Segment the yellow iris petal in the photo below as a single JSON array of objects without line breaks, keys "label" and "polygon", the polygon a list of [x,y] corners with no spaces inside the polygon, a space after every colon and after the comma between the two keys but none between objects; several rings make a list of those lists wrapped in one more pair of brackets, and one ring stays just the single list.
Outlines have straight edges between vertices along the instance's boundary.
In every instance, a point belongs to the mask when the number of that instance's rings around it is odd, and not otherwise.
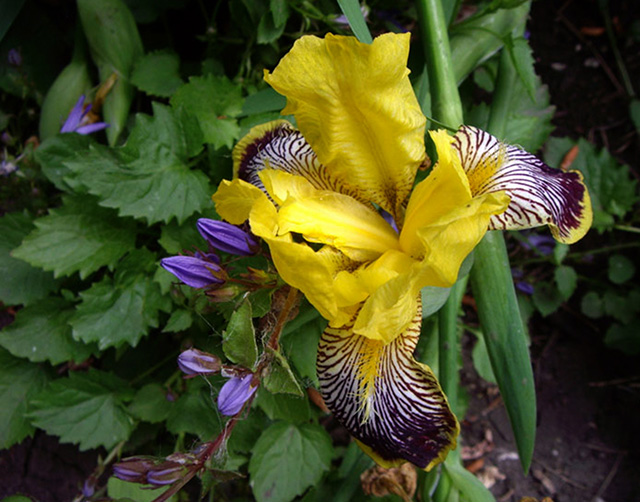
[{"label": "yellow iris petal", "polygon": [[220,184],[212,199],[216,205],[216,210],[221,217],[230,223],[237,225],[241,224],[248,219],[255,202],[262,198],[266,199],[266,195],[257,187],[239,179],[232,180],[234,181],[223,180]]},{"label": "yellow iris petal", "polygon": [[355,38],[329,35],[324,39],[306,36],[298,40],[272,73],[265,72],[265,80],[287,98],[287,106],[282,112],[294,114],[300,130],[332,177],[348,191],[359,194],[358,198],[374,202],[392,214],[400,215],[402,205],[411,189],[416,170],[424,158],[424,135],[425,121],[410,83],[406,66],[410,34],[386,34],[376,38],[372,44],[361,44]]}]

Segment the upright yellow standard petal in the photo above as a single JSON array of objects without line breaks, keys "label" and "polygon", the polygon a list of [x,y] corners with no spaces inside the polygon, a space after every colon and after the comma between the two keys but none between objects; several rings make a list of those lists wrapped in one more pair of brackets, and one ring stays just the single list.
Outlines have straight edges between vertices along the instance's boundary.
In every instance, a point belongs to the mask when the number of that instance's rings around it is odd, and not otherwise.
[{"label": "upright yellow standard petal", "polygon": [[309,36],[301,37],[272,73],[265,72],[265,80],[287,98],[287,105],[283,112],[293,114],[302,133],[332,177],[347,190],[357,193],[359,199],[374,202],[395,216],[399,216],[404,201],[411,189],[416,170],[425,157],[424,144],[425,118],[422,114],[408,77],[407,61],[410,34],[384,34],[369,45],[358,42],[355,38],[329,35],[324,39]]}]

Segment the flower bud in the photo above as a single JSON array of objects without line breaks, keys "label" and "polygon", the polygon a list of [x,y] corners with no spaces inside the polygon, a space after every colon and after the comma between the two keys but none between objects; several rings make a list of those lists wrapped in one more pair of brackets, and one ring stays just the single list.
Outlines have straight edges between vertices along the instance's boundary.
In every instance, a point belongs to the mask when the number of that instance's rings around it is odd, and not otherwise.
[{"label": "flower bud", "polygon": [[140,457],[130,457],[113,465],[113,472],[114,476],[124,481],[147,484],[147,473],[153,468],[155,464],[151,459]]},{"label": "flower bud", "polygon": [[178,365],[181,371],[188,375],[210,375],[220,372],[221,366],[221,361],[217,356],[191,348],[181,353],[178,357]]},{"label": "flower bud", "polygon": [[187,467],[179,463],[171,461],[166,461],[156,466],[147,473],[147,482],[152,485],[157,486],[163,486],[171,484],[180,479],[188,472]]},{"label": "flower bud", "polygon": [[199,257],[191,256],[175,256],[161,259],[161,266],[166,270],[174,275],[181,281],[189,286],[196,288],[202,288],[210,286],[214,284],[221,284],[225,281],[222,277],[224,273],[219,265],[211,261],[207,261]]},{"label": "flower bud", "polygon": [[251,373],[244,376],[233,377],[223,385],[218,396],[218,409],[223,415],[232,416],[237,414],[256,391],[257,386],[252,386],[253,374]]},{"label": "flower bud", "polygon": [[197,221],[197,228],[200,233],[209,243],[214,248],[234,255],[249,256],[256,254],[260,248],[258,241],[252,234],[226,222],[202,218]]}]

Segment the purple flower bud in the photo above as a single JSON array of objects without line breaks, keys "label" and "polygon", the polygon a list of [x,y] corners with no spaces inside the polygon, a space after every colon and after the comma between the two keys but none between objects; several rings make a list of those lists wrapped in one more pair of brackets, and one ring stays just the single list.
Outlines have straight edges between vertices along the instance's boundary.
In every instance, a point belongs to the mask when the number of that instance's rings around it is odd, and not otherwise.
[{"label": "purple flower bud", "polygon": [[544,256],[547,256],[552,254],[555,247],[556,243],[555,239],[549,235],[543,235],[532,233],[528,235],[527,234],[526,239],[522,244],[525,249],[535,249]]},{"label": "purple flower bud", "polygon": [[8,51],[8,55],[7,59],[9,64],[13,66],[18,67],[22,65],[22,57],[19,51],[14,48],[13,48]]},{"label": "purple flower bud", "polygon": [[139,457],[131,457],[113,465],[113,474],[118,478],[124,481],[147,484],[147,472],[153,468],[155,464],[152,460]]},{"label": "purple flower bud", "polygon": [[164,462],[157,466],[152,470],[147,473],[147,482],[152,485],[161,486],[172,484],[186,474],[187,468],[184,466],[174,462]]},{"label": "purple flower bud", "polygon": [[191,348],[181,353],[178,357],[178,365],[181,371],[188,375],[210,375],[220,372],[221,366],[221,361],[217,356]]},{"label": "purple flower bud", "polygon": [[202,288],[216,284],[221,284],[225,281],[221,278],[222,270],[217,264],[194,256],[176,256],[172,257],[161,259],[161,266],[166,270],[174,275],[185,284],[194,288]]},{"label": "purple flower bud", "polygon": [[255,392],[258,386],[252,386],[253,374],[250,373],[242,377],[233,377],[223,385],[218,396],[218,409],[223,415],[232,416],[236,415]]},{"label": "purple flower bud", "polygon": [[231,254],[243,256],[250,256],[256,254],[260,248],[258,241],[253,235],[237,227],[226,222],[202,218],[197,221],[197,228],[200,233],[210,244],[214,248]]},{"label": "purple flower bud", "polygon": [[515,284],[516,289],[526,295],[531,295],[533,294],[535,290],[534,286],[526,282],[522,281],[517,281]]},{"label": "purple flower bud", "polygon": [[62,133],[66,133],[75,132],[79,134],[86,135],[109,127],[109,124],[102,122],[98,122],[89,124],[85,119],[91,108],[90,103],[86,108],[84,105],[85,96],[81,95],[76,104],[71,111],[68,116],[60,131]]}]

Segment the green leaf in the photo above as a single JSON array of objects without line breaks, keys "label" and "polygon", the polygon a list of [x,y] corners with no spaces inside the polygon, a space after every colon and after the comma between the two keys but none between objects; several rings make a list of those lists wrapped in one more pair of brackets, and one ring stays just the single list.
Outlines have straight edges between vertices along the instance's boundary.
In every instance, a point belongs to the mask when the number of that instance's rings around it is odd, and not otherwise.
[{"label": "green leaf", "polygon": [[9,213],[0,218],[0,233],[3,237],[0,241],[0,284],[0,301],[8,305],[29,304],[45,296],[59,285],[50,272],[45,272],[11,256],[10,251],[19,245],[34,227],[31,216],[21,213]]},{"label": "green leaf", "polygon": [[492,383],[497,384],[497,382],[491,366],[491,363],[483,336],[478,336],[475,344],[472,350],[472,358],[474,367],[481,378]]},{"label": "green leaf", "polygon": [[638,200],[637,187],[637,182],[632,176],[629,166],[619,164],[609,153],[606,149],[598,150],[584,139],[580,139],[577,143],[565,138],[551,138],[548,143],[545,154],[545,160],[551,165],[558,165],[564,156],[574,144],[578,145],[579,153],[572,163],[571,168],[581,171],[584,176],[585,183],[588,187],[594,213],[593,228],[601,232],[612,228],[617,218],[624,218]]},{"label": "green leaf", "polygon": [[29,421],[25,419],[28,404],[31,398],[43,388],[48,378],[44,370],[39,366],[14,357],[7,351],[0,347],[0,400],[3,404],[0,408],[0,449],[6,449],[13,445],[18,443],[34,432],[34,428]]},{"label": "green leaf", "polygon": [[230,318],[226,329],[223,333],[223,351],[228,359],[235,363],[250,369],[254,367],[258,356],[258,350],[255,337],[255,332],[252,319],[252,310],[250,301],[243,301],[241,305],[234,311]]},{"label": "green leaf", "polygon": [[147,54],[138,60],[135,65],[131,77],[131,83],[149,95],[163,97],[170,97],[183,83],[179,73],[179,66],[180,62],[177,54],[173,52],[163,51],[156,51]]},{"label": "green leaf", "polygon": [[53,366],[68,361],[82,362],[93,353],[97,353],[97,347],[78,342],[73,339],[69,322],[74,312],[72,304],[58,297],[50,297],[30,306],[25,307],[17,313],[15,321],[0,332],[0,344],[16,356],[26,358],[33,362],[49,361]]},{"label": "green leaf", "polygon": [[156,423],[164,421],[169,415],[171,408],[171,403],[168,398],[166,389],[159,384],[155,383],[151,383],[144,386],[138,391],[128,409],[131,414],[137,418],[152,423]]},{"label": "green leaf", "polygon": [[472,287],[478,308],[478,312],[493,371],[509,416],[523,470],[528,471],[532,458],[535,441],[536,421],[536,395],[526,333],[520,315],[504,240],[501,232],[488,232],[475,250],[475,262],[471,274]]},{"label": "green leaf", "polygon": [[223,146],[232,147],[235,141],[239,136],[239,127],[235,118],[240,115],[242,111],[243,100],[240,87],[234,84],[225,77],[218,77],[210,75],[199,77],[191,77],[188,83],[179,88],[171,99],[171,105],[175,108],[181,107],[198,120],[205,142],[210,143],[216,148]]},{"label": "green leaf", "polygon": [[317,387],[318,383],[316,369],[317,347],[321,336],[326,327],[327,323],[314,308],[307,304],[302,307],[297,317],[286,325],[281,338],[281,345],[289,356],[290,360],[300,376],[304,379],[310,381]]},{"label": "green leaf", "polygon": [[632,99],[629,108],[629,114],[637,132],[640,133],[640,99]]},{"label": "green leaf", "polygon": [[257,36],[256,40],[258,44],[269,44],[277,40],[281,36],[284,31],[285,26],[284,24],[278,25],[275,22],[272,11],[267,11],[262,17],[259,23],[257,31]]},{"label": "green leaf", "polygon": [[634,321],[626,325],[615,323],[609,328],[605,336],[604,341],[608,347],[617,349],[629,355],[636,355],[640,353],[640,321],[636,318]]},{"label": "green leaf", "polygon": [[566,266],[558,266],[554,272],[555,283],[556,283],[558,290],[563,301],[567,301],[574,293],[577,285],[577,273],[572,267]]},{"label": "green leaf", "polygon": [[43,173],[54,185],[58,189],[65,192],[82,192],[84,187],[74,181],[72,172],[64,163],[70,160],[77,155],[84,155],[89,151],[89,146],[96,143],[91,136],[76,134],[72,134],[58,134],[47,139],[35,150],[34,154],[37,161],[40,165]]},{"label": "green leaf", "polygon": [[34,221],[35,229],[25,238],[20,246],[13,251],[13,256],[48,271],[53,271],[55,277],[69,275],[78,271],[82,279],[103,266],[113,267],[122,256],[134,247],[135,233],[133,222],[116,218],[115,212],[98,206],[92,198],[84,196],[68,196],[63,198],[63,205],[56,209],[51,209],[48,215]]},{"label": "green leaf", "polygon": [[249,466],[249,470],[254,495],[258,502],[288,502],[304,492],[308,487],[316,485],[330,466],[333,453],[331,438],[320,426],[308,424],[296,425],[283,422],[279,422],[266,429],[255,445]]},{"label": "green leaf", "polygon": [[346,17],[354,34],[360,42],[370,44],[373,42],[372,37],[360,7],[360,2],[357,0],[338,0],[338,3],[343,13]]},{"label": "green leaf", "polygon": [[519,78],[531,100],[535,100],[536,89],[538,80],[534,68],[534,59],[532,55],[532,50],[527,40],[521,37],[510,41],[505,47],[509,50],[510,56]]},{"label": "green leaf", "polygon": [[270,87],[269,87],[248,96],[243,105],[241,114],[245,116],[250,115],[255,115],[282,110],[286,105],[286,98]]},{"label": "green leaf", "polygon": [[536,282],[534,294],[532,298],[535,306],[541,314],[545,317],[558,310],[558,308],[563,304],[563,297],[558,289],[551,283],[542,281],[537,283]]},{"label": "green leaf", "polygon": [[279,27],[285,25],[289,17],[289,10],[287,0],[270,0],[270,12],[272,13],[273,19],[275,26]]},{"label": "green leaf", "polygon": [[[150,489],[146,486],[124,481],[114,477],[110,477],[107,483],[107,491],[110,500],[114,500],[116,502],[153,502],[159,495],[158,491]],[[174,495],[167,499],[167,502],[175,502],[178,500],[177,495]]]},{"label": "green leaf", "polygon": [[158,315],[160,310],[166,311],[170,309],[169,300],[163,296],[158,285],[151,276],[150,271],[155,268],[155,255],[145,250],[136,250],[119,265],[114,278],[106,277],[95,283],[88,289],[80,293],[82,301],[77,307],[76,312],[70,321],[74,338],[88,342],[97,342],[101,350],[112,346],[117,347],[125,343],[135,347],[142,336],[146,335],[150,327],[158,327]]},{"label": "green leaf", "polygon": [[69,377],[51,381],[32,401],[29,415],[34,425],[43,429],[49,434],[59,436],[61,441],[78,444],[81,451],[102,446],[109,449],[119,442],[128,439],[134,428],[134,421],[126,411],[123,400],[132,397],[126,382],[111,374],[93,369],[86,373],[71,372]]},{"label": "green leaf", "polygon": [[563,261],[568,253],[569,249],[569,245],[557,242],[553,250],[553,257],[555,265],[560,265]]},{"label": "green leaf", "polygon": [[202,172],[189,170],[188,158],[202,149],[198,127],[191,119],[182,112],[154,103],[154,117],[140,114],[136,117],[136,124],[127,142],[123,147],[112,149],[99,145],[92,145],[88,153],[76,157],[65,164],[75,173],[75,179],[87,187],[90,193],[100,198],[100,205],[118,209],[120,215],[143,219],[149,223],[168,222],[175,217],[180,223],[196,212],[200,212],[210,204],[211,189],[207,178]]},{"label": "green leaf", "polygon": [[608,264],[608,274],[609,280],[615,284],[623,284],[633,277],[635,273],[635,264],[629,259],[622,255],[617,254],[609,257]]},{"label": "green leaf", "polygon": [[272,394],[263,388],[259,390],[256,400],[256,404],[260,407],[271,420],[276,420],[280,419],[295,423],[304,423],[309,421],[310,417],[310,408],[308,399],[305,397],[296,397],[289,394]]},{"label": "green leaf", "polygon": [[274,394],[281,393],[286,393],[300,396],[304,395],[301,387],[291,369],[287,360],[282,354],[268,347],[266,349],[274,358],[270,366],[268,374],[263,379],[263,384],[266,389]]},{"label": "green leaf", "polygon": [[595,319],[601,318],[604,314],[604,305],[602,300],[598,294],[594,291],[590,291],[582,298],[581,305],[581,310],[583,314],[590,318]]},{"label": "green leaf", "polygon": [[193,321],[192,312],[188,310],[178,309],[173,312],[170,317],[166,325],[161,332],[166,333],[178,333],[183,331],[187,329],[192,325]]},{"label": "green leaf", "polygon": [[199,379],[188,380],[187,392],[172,404],[172,408],[167,419],[167,429],[174,434],[188,433],[197,435],[202,441],[209,441],[216,437],[222,430],[222,426],[219,413],[213,403],[210,388]]},{"label": "green leaf", "polygon": [[632,291],[627,295],[621,294],[612,289],[607,289],[604,294],[604,305],[606,313],[624,324],[629,324],[640,310],[640,293],[637,289]]},{"label": "green leaf", "polygon": [[443,464],[446,472],[450,477],[454,488],[460,491],[461,495],[470,501],[477,502],[495,502],[495,498],[488,489],[484,486],[480,480],[462,466],[452,461],[448,460]]}]

